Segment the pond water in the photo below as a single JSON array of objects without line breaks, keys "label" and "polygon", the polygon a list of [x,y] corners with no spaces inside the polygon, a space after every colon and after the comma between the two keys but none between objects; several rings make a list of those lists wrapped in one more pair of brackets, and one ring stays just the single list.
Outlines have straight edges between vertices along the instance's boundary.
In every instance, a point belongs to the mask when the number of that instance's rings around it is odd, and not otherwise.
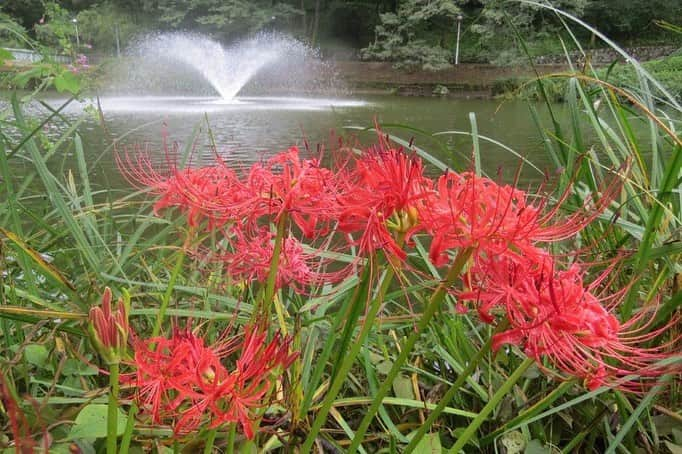
[{"label": "pond water", "polygon": [[[350,142],[369,144],[376,138],[376,134],[349,129],[354,126],[371,127],[375,121],[386,131],[414,143],[454,168],[461,169],[468,167],[472,150],[470,113],[474,113],[479,134],[503,143],[530,160],[541,170],[553,171],[526,102],[381,96],[359,96],[343,99],[256,97],[242,98],[229,102],[207,97],[110,97],[100,99],[103,121],[96,116],[96,100],[70,103],[63,111],[65,122],[56,121],[49,133],[56,136],[67,127],[67,122],[86,116],[79,129],[83,141],[86,159],[91,168],[91,178],[97,185],[121,187],[125,183],[118,177],[111,143],[115,139],[122,145],[147,144],[152,155],[161,162],[166,159],[161,147],[163,132],[167,132],[170,141],[177,142],[181,147],[189,141],[198,127],[192,161],[200,165],[214,161],[213,142],[222,159],[235,166],[246,165],[293,145],[303,146],[306,141],[311,148],[337,140],[333,136],[351,136]],[[521,159],[499,146],[481,139],[481,158],[484,171],[494,174],[501,168],[505,179],[510,180],[518,168]],[[524,166],[524,180],[538,180],[542,175],[537,170]],[[29,115],[43,117],[48,114],[44,106],[35,105],[29,108]],[[46,103],[55,108],[67,100],[53,95],[45,98]],[[72,168],[68,155],[56,160],[62,168]],[[440,135],[436,139],[427,135],[444,131],[459,131],[457,135]],[[536,105],[542,118],[548,116],[541,105]]]}]

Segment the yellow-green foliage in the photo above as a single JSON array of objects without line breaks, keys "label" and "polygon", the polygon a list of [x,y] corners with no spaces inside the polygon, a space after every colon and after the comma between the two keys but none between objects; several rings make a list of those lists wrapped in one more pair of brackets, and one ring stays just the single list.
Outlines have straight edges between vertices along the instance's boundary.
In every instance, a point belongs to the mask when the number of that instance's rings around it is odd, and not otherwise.
[{"label": "yellow-green foliage", "polygon": [[[642,63],[642,65],[651,75],[670,91],[670,93],[678,99],[682,99],[682,54],[675,53],[674,55],[651,61]],[[631,65],[621,64],[617,64],[609,73],[605,70],[600,71],[600,77],[604,78],[615,85],[633,88],[639,88],[639,82],[635,70]]]}]

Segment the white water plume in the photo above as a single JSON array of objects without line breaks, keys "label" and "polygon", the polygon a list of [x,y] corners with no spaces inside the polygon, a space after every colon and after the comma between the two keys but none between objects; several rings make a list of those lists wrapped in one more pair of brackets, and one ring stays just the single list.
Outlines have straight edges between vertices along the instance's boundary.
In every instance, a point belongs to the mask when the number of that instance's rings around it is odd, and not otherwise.
[{"label": "white water plume", "polygon": [[[265,79],[271,82],[275,81],[274,86],[287,87],[294,83],[317,83],[320,64],[320,60],[312,48],[297,40],[277,33],[261,33],[226,47],[215,41],[202,35],[187,33],[164,33],[146,37],[132,50],[132,54],[140,60],[134,65],[141,74],[135,78],[136,88],[148,81],[167,79],[173,67],[168,61],[180,62],[200,74],[224,100],[233,100],[246,84],[267,67],[275,73],[266,75]],[[178,80],[182,79],[187,74],[179,74]],[[176,68],[178,73],[182,73],[182,68]]]}]

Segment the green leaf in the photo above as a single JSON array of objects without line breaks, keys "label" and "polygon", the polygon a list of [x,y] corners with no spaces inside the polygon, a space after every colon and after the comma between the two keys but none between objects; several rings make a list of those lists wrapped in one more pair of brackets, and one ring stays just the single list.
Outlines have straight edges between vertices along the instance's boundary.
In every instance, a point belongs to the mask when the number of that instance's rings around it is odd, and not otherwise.
[{"label": "green leaf", "polygon": [[[83,439],[93,439],[106,437],[107,433],[107,417],[108,405],[104,404],[91,404],[84,407],[77,416],[67,438],[68,440]],[[117,411],[118,427],[117,435],[122,435],[125,429],[127,422],[127,416],[118,409]]]},{"label": "green leaf", "polygon": [[551,449],[547,448],[540,440],[534,439],[529,442],[523,454],[552,454]]},{"label": "green leaf", "polygon": [[[73,443],[62,443],[50,446],[49,454],[70,454],[74,452],[73,450],[74,448]],[[76,446],[81,450],[77,451],[84,454],[97,454],[94,448],[90,443],[79,442]]]},{"label": "green leaf", "polygon": [[258,450],[257,446],[256,445],[253,441],[249,440],[248,440],[239,446],[239,448],[238,452],[249,454],[257,454]]},{"label": "green leaf", "polygon": [[59,386],[59,388],[62,393],[64,397],[82,397],[84,394],[83,385],[79,376],[73,375],[67,375],[62,381]]},{"label": "green leaf", "polygon": [[681,445],[682,445],[682,430],[675,428],[673,428],[672,431],[673,437],[676,444]]},{"label": "green leaf", "polygon": [[48,276],[49,276],[67,288],[75,291],[75,287],[63,276],[57,268],[45,260],[44,256],[37,251],[33,249],[16,234],[0,227],[0,235],[5,237],[13,243],[23,252],[31,258],[37,266],[39,268]]},{"label": "green leaf", "polygon": [[73,94],[77,94],[80,90],[80,82],[77,76],[70,71],[66,70],[63,71],[55,78],[54,83],[55,87],[59,92],[63,92],[67,91]]},{"label": "green leaf", "polygon": [[25,358],[27,362],[37,367],[42,368],[46,366],[49,354],[49,353],[46,347],[40,344],[30,344],[26,346],[24,352]]},{"label": "green leaf", "polygon": [[62,370],[63,375],[86,376],[97,375],[99,372],[97,367],[87,364],[77,359],[73,358],[66,359],[66,361]]},{"label": "green leaf", "polygon": [[13,54],[9,51],[5,49],[1,48],[0,49],[0,65],[4,64],[5,61],[9,60],[13,60]]},{"label": "green leaf", "polygon": [[402,375],[396,377],[393,383],[393,390],[396,396],[397,397],[405,399],[415,399],[411,380],[409,378]]},{"label": "green leaf", "polygon": [[379,374],[386,375],[388,374],[394,362],[390,361],[382,361],[376,365],[376,370]]},{"label": "green leaf", "polygon": [[526,438],[521,431],[516,430],[508,432],[501,436],[499,440],[499,444],[506,449],[506,454],[518,454],[523,453],[526,446]]},{"label": "green leaf", "polygon": [[438,433],[432,433],[424,436],[417,446],[415,447],[414,454],[439,454],[444,451],[441,446],[440,438]]},{"label": "green leaf", "polygon": [[682,446],[675,444],[672,443],[668,441],[665,441],[665,443],[666,447],[670,450],[671,454],[682,454]]}]

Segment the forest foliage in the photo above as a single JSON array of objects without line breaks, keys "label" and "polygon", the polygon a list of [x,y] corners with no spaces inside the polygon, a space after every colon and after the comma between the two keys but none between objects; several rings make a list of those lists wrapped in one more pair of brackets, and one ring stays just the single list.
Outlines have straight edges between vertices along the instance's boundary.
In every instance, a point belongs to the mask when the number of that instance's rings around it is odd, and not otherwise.
[{"label": "forest foliage", "polygon": [[[525,1],[477,0],[186,0],[6,0],[2,6],[2,11],[40,40],[68,51],[75,43],[76,27],[81,38],[81,46],[94,53],[113,55],[120,46],[133,42],[136,36],[154,31],[185,30],[207,34],[223,42],[229,42],[260,31],[281,31],[308,42],[330,56],[340,58],[361,58],[396,62],[400,65],[433,68],[446,66],[453,61],[458,17],[461,17],[461,61],[511,63],[523,57],[515,44],[515,36],[524,36],[531,52],[540,55],[563,52],[555,37],[562,26],[557,17],[549,10]],[[675,24],[682,23],[682,10],[678,1],[649,0],[552,0],[551,4],[591,24],[596,24],[608,35],[624,45],[667,42],[679,43],[679,36],[658,26],[659,21]],[[591,36],[586,33],[581,39],[589,43]]]}]

